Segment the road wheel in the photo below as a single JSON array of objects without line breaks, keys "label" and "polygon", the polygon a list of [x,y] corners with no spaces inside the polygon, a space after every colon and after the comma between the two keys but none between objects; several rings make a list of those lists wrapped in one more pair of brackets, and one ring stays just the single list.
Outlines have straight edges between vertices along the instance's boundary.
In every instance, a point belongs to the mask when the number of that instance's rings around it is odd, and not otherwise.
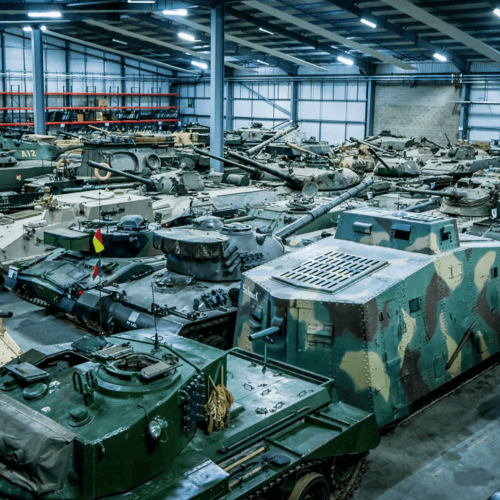
[{"label": "road wheel", "polygon": [[288,498],[288,500],[329,500],[330,496],[330,488],[328,480],[321,474],[314,472],[310,472],[301,477],[296,483],[292,492]]}]

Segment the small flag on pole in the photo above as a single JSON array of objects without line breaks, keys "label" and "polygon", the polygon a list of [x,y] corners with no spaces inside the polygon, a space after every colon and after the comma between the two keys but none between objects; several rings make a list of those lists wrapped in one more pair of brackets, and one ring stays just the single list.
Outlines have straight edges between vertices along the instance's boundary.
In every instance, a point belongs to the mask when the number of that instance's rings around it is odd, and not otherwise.
[{"label": "small flag on pole", "polygon": [[96,263],[94,267],[93,274],[93,280],[95,280],[95,278],[99,276],[100,277],[102,276],[101,259],[99,258]]},{"label": "small flag on pole", "polygon": [[103,244],[103,240],[101,232],[101,229],[99,228],[94,235],[93,239],[93,243],[95,250],[96,253],[101,253],[105,248]]}]

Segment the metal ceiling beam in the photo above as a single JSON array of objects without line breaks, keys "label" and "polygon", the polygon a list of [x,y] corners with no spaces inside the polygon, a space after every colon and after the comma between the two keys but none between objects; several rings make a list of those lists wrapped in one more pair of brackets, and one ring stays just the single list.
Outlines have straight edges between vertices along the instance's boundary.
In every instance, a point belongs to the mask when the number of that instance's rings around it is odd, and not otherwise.
[{"label": "metal ceiling beam", "polygon": [[415,70],[418,69],[393,57],[382,53],[378,51],[334,33],[329,30],[320,27],[280,10],[261,3],[262,2],[252,0],[250,1],[244,1],[244,4],[273,16],[280,20],[285,21],[310,31],[320,36],[338,43],[340,43],[370,55],[379,60],[396,66],[406,70]]},{"label": "metal ceiling beam", "polygon": [[[225,34],[225,39],[234,43],[248,47],[257,51],[263,52],[300,66],[304,66],[318,71],[329,72],[326,68],[319,66],[286,54],[280,51],[266,47],[260,44],[254,43],[231,35]],[[181,24],[206,33],[210,33],[210,27],[193,22],[183,18],[177,17],[175,20],[176,23]]]},{"label": "metal ceiling beam", "polygon": [[[111,25],[90,19],[84,19],[85,23],[102,28],[103,29],[117,33],[139,40],[155,44],[155,45],[190,54],[198,58],[210,61],[210,56],[204,54],[200,54],[187,48],[166,42],[130,31]],[[253,71],[238,65],[229,62],[225,62],[225,65],[239,70],[253,72]]]},{"label": "metal ceiling beam", "polygon": [[406,0],[381,0],[386,4],[427,25],[441,32],[467,46],[479,53],[496,62],[500,63],[500,52],[488,45],[473,37],[421,8]]},{"label": "metal ceiling beam", "polygon": [[[319,51],[325,52],[334,56],[344,55],[344,52],[334,49],[329,44],[320,43],[315,40],[284,28],[270,23],[264,20],[227,6],[225,11],[229,14],[239,19],[260,27],[267,30],[281,35],[306,45],[314,48]],[[362,69],[365,74],[368,74],[372,72],[372,68],[369,62],[357,57],[350,55],[355,65]]]},{"label": "metal ceiling beam", "polygon": [[28,14],[28,12],[33,12],[52,11],[57,10],[61,12],[63,16],[66,14],[78,14],[88,16],[95,13],[118,14],[130,14],[136,12],[155,12],[165,10],[171,10],[196,6],[210,6],[210,0],[187,0],[182,2],[169,0],[157,0],[153,3],[130,3],[122,1],[111,1],[100,4],[95,4],[89,5],[89,2],[80,2],[76,1],[65,5],[47,2],[43,3],[30,3],[0,2],[0,11],[4,14],[10,15],[21,14]]},{"label": "metal ceiling beam", "polygon": [[387,21],[383,17],[372,14],[368,9],[363,9],[356,6],[353,2],[346,0],[326,0],[331,4],[341,8],[344,10],[353,14],[360,18],[363,18],[373,22],[379,27],[396,34],[405,40],[411,42],[418,47],[428,50],[434,53],[439,52],[448,58],[459,70],[463,72],[467,71],[468,66],[466,61],[443,49],[438,47],[432,43],[419,37],[417,33],[405,30],[401,27]]},{"label": "metal ceiling beam", "polygon": [[[128,45],[127,49],[149,49],[154,51],[158,51],[158,45],[148,42],[142,40],[140,41],[127,35],[120,35],[120,40],[127,43]],[[80,29],[87,31],[88,33],[102,36],[103,34],[102,30],[101,30],[82,21],[82,22],[73,23],[72,25]],[[184,52],[172,50],[168,53],[161,56],[169,56],[175,59],[182,61],[187,64],[190,64],[190,61],[186,61],[187,57]],[[111,37],[106,43],[112,43]]]},{"label": "metal ceiling beam", "polygon": [[100,51],[107,52],[126,57],[126,58],[135,59],[155,66],[164,68],[173,71],[188,73],[193,75],[197,75],[200,73],[157,61],[151,59],[108,47],[76,38],[63,35],[59,33],[48,30],[45,30],[44,34],[72,42],[81,45],[90,47]]},{"label": "metal ceiling beam", "polygon": [[[278,66],[286,72],[291,74],[295,71],[295,67],[288,62],[261,52],[256,52],[246,47],[239,46],[233,42],[225,41],[224,48],[226,54],[240,55],[255,61],[264,60],[270,64]],[[165,18],[158,18],[151,15],[147,17],[137,16],[137,18],[163,29],[171,26],[165,26]],[[200,39],[200,40],[209,44],[211,43],[211,38],[206,34],[197,30],[193,30],[193,36]]]}]

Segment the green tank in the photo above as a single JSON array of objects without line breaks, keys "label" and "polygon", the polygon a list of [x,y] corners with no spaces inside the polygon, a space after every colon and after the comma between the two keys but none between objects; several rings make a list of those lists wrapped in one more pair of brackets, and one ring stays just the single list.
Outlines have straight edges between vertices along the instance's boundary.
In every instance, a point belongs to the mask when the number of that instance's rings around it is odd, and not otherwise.
[{"label": "green tank", "polygon": [[239,350],[225,352],[188,340],[166,334],[159,338],[152,329],[107,338],[82,338],[70,345],[42,346],[27,352],[3,368],[0,383],[0,497],[15,500],[88,500],[97,499],[164,500],[313,498],[327,500],[332,492],[338,500],[348,498],[358,484],[367,452],[377,446],[380,440],[374,416],[338,400],[333,380]]},{"label": "green tank", "polygon": [[10,152],[15,159],[20,160],[38,160],[53,161],[57,160],[60,155],[73,150],[80,149],[83,145],[70,146],[63,148],[57,146],[57,145],[39,140],[27,140],[3,137],[0,137],[0,151],[5,152]]},{"label": "green tank", "polygon": [[500,350],[500,309],[499,242],[486,239],[459,237],[455,220],[446,217],[367,208],[342,213],[334,239],[328,238],[245,273],[242,279],[234,345],[260,353],[262,347],[248,341],[253,333],[272,325],[279,328],[267,350],[270,357],[335,378],[340,398],[351,404],[375,413],[379,425],[384,426],[407,415],[424,399],[454,379],[478,366]]}]

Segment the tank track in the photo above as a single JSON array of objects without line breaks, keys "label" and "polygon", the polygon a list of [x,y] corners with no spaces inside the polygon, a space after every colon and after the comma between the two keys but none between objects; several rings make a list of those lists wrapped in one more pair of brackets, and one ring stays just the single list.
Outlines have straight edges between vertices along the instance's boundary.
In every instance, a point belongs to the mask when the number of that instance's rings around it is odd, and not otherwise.
[{"label": "tank track", "polygon": [[318,472],[324,475],[328,478],[331,486],[331,500],[346,500],[352,497],[359,485],[363,475],[367,469],[367,453],[356,455],[358,459],[352,471],[352,475],[345,481],[339,482],[336,479],[335,465],[336,461],[347,456],[344,456],[308,461],[303,462],[287,472],[246,497],[250,500],[269,500],[284,499],[289,496],[280,488],[285,482],[295,477],[299,477],[308,472]]}]

